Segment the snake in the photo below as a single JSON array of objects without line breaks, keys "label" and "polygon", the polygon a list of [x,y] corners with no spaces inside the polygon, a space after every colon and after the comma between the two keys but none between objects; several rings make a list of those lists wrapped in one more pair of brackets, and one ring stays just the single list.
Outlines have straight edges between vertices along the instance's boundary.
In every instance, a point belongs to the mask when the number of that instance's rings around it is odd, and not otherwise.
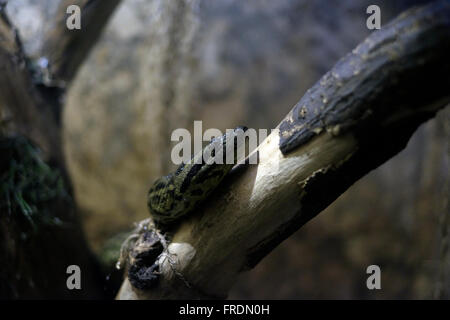
[{"label": "snake", "polygon": [[[143,290],[147,290],[153,287],[158,283],[160,276],[160,260],[163,256],[167,258],[174,271],[186,284],[190,286],[186,279],[176,269],[167,253],[167,247],[170,240],[170,228],[194,211],[221,183],[237,162],[242,146],[245,146],[245,141],[240,135],[247,131],[247,127],[239,126],[232,130],[227,130],[226,134],[213,138],[202,150],[195,154],[189,161],[181,163],[175,171],[155,180],[148,192],[147,203],[153,223],[147,219],[141,222],[122,245],[116,268],[121,269],[128,261],[128,279],[134,287]],[[227,162],[227,152],[233,151],[233,161]]]},{"label": "snake", "polygon": [[[220,184],[237,162],[239,153],[238,151],[246,140],[237,138],[248,129],[242,125],[232,130],[227,130],[226,134],[214,138],[202,150],[197,153],[186,163],[182,162],[177,169],[173,172],[156,180],[148,191],[147,202],[148,208],[155,224],[160,228],[166,228],[171,226],[179,221],[197,208]],[[233,143],[233,162],[228,164],[224,156],[229,149],[227,149],[231,142]],[[216,161],[207,161],[210,155],[210,159],[216,159]],[[222,161],[217,161],[218,157],[222,157]],[[216,154],[218,150],[221,154]]]}]

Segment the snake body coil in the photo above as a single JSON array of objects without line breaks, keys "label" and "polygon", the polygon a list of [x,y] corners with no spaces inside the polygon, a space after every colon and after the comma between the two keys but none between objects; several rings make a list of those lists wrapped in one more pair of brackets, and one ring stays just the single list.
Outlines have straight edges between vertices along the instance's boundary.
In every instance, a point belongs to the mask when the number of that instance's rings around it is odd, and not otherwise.
[{"label": "snake body coil", "polygon": [[[186,163],[181,164],[175,172],[156,180],[148,193],[148,207],[156,225],[159,227],[165,227],[171,225],[190,212],[200,203],[207,198],[212,191],[219,185],[224,178],[237,162],[238,150],[242,145],[244,139],[238,139],[238,136],[248,129],[244,127],[238,127],[220,137],[215,138],[200,152],[194,155],[191,160]],[[234,160],[232,164],[227,164],[225,157],[227,147],[233,141],[234,155]],[[216,157],[216,150],[221,150],[221,155],[223,160],[223,164],[215,163],[208,163],[204,158],[209,156]]]}]

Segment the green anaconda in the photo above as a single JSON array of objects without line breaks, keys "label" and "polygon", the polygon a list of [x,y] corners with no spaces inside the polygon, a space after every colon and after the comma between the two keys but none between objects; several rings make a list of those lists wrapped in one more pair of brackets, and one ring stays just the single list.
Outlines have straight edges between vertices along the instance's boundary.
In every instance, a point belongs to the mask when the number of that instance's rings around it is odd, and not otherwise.
[{"label": "green anaconda", "polygon": [[[171,225],[192,211],[212,193],[217,187],[237,162],[239,153],[238,151],[244,142],[244,132],[248,129],[245,127],[238,127],[233,130],[229,130],[225,135],[212,139],[210,143],[199,152],[192,157],[189,161],[180,165],[175,172],[171,173],[156,180],[148,192],[148,207],[155,223],[159,227],[163,227]],[[232,163],[227,163],[226,153],[230,151],[232,146],[233,158]],[[223,161],[217,161],[220,157]]]},{"label": "green anaconda", "polygon": [[[143,290],[150,289],[158,283],[161,271],[160,267],[163,260],[167,259],[176,275],[189,286],[188,282],[173,264],[167,248],[170,241],[169,228],[190,213],[215,190],[234,166],[242,152],[241,147],[245,146],[244,132],[248,129],[244,127],[238,127],[233,130],[229,130],[225,135],[212,139],[210,143],[188,161],[180,165],[175,172],[171,173],[156,180],[148,192],[147,202],[154,224],[147,219],[141,222],[136,229],[123,244],[120,253],[120,257],[116,267],[120,268],[129,261],[128,278],[133,287]],[[232,161],[227,161],[227,156],[233,151]]]}]

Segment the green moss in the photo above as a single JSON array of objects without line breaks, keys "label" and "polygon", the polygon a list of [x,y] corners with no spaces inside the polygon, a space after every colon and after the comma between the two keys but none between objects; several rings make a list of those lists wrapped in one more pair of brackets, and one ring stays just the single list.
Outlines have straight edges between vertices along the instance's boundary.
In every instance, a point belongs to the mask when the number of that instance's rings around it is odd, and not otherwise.
[{"label": "green moss", "polygon": [[[11,138],[0,138],[0,212],[2,216],[6,214],[15,219],[20,219],[25,230],[37,231],[39,225],[45,224],[58,225],[62,225],[62,220],[54,216],[51,210],[51,205],[55,199],[71,199],[66,190],[62,177],[59,171],[52,168],[43,161],[40,156],[39,151],[36,147],[23,137],[15,137]],[[22,219],[16,215],[21,215]]]},{"label": "green moss", "polygon": [[119,258],[120,254],[120,250],[123,243],[131,234],[133,232],[121,232],[106,241],[99,254],[99,258],[102,265],[108,268],[112,266],[115,266]]}]

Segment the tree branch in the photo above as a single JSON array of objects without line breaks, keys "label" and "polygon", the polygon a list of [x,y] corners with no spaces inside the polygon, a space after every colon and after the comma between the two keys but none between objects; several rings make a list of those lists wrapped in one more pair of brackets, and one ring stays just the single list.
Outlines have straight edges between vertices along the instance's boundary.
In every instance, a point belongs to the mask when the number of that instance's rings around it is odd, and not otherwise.
[{"label": "tree branch", "polygon": [[[1,209],[9,208],[10,214],[0,222],[1,239],[0,255],[9,262],[5,268],[4,276],[0,281],[0,296],[22,298],[42,296],[53,297],[90,298],[104,298],[103,277],[99,271],[98,266],[84,239],[75,203],[71,200],[72,188],[63,157],[60,116],[63,105],[62,95],[65,91],[65,84],[72,79],[81,62],[95,42],[100,32],[118,1],[79,1],[82,5],[86,31],[70,35],[65,33],[66,25],[58,27],[48,44],[53,46],[48,50],[55,50],[55,78],[47,79],[45,66],[40,66],[26,57],[17,31],[10,21],[4,9],[6,3],[0,0],[0,123],[2,131],[6,119],[10,124],[7,136],[18,133],[34,141],[43,152],[44,166],[38,152],[29,152],[35,157],[34,161],[50,171],[52,177],[61,175],[65,183],[58,182],[56,188],[47,181],[31,181],[33,176],[17,170],[18,166],[27,168],[28,162],[22,163],[21,157],[28,149],[23,143],[12,148],[20,138],[2,138],[1,167],[3,173],[2,186],[11,182],[16,183],[16,175],[26,182],[25,186],[41,186],[45,182],[49,183],[38,190],[44,192],[56,189],[65,197],[38,200],[46,203],[41,206],[31,201],[31,210],[15,210],[27,217],[33,214],[42,220],[45,212],[50,223],[39,225],[35,232],[25,242],[23,237],[28,235],[27,224],[22,223],[23,217],[19,214],[12,214],[11,203],[23,204],[22,194],[10,201],[9,193],[2,192]],[[75,261],[82,268],[87,285],[82,292],[69,292],[63,284],[66,277],[63,269]],[[29,192],[24,197],[36,197],[35,192]],[[22,275],[13,281],[9,281],[12,275]],[[64,38],[58,39],[58,32],[62,32]],[[31,166],[30,172],[38,174],[43,172],[35,172]],[[9,186],[14,193],[17,186]],[[65,81],[61,87],[61,80]]]},{"label": "tree branch", "polygon": [[158,287],[144,292],[134,288],[125,279],[117,299],[186,298],[225,297],[238,273],[254,266],[278,244],[324,209],[357,180],[402,150],[419,125],[432,117],[450,101],[450,2],[438,1],[426,7],[409,10],[381,30],[374,33],[343,59],[314,86],[310,89],[277,128],[256,150],[259,154],[260,164],[236,169],[226,182],[205,204],[177,228],[168,250],[173,262],[160,258],[162,275]]},{"label": "tree branch", "polygon": [[[15,130],[30,138],[42,148],[49,159],[56,161],[60,167],[64,167],[61,139],[61,125],[60,120],[63,106],[61,98],[64,93],[65,85],[72,79],[83,60],[98,38],[109,17],[120,2],[120,0],[105,1],[95,0],[68,0],[61,3],[49,34],[45,38],[44,48],[49,63],[51,83],[43,79],[42,70],[27,58],[23,50],[20,38],[17,31],[10,21],[4,9],[4,5],[0,7],[0,106],[11,118]],[[66,25],[66,8],[71,4],[80,5],[81,11],[82,30],[69,31]]]},{"label": "tree branch", "polygon": [[33,81],[31,72],[29,68],[29,63],[26,59],[18,33],[8,18],[3,8],[0,8],[0,107],[11,116],[14,127],[15,130],[30,138],[40,146],[50,158],[61,160],[62,156],[59,125],[59,120],[57,114],[54,109],[55,105],[50,100],[46,99],[44,91],[40,91]]},{"label": "tree branch", "polygon": [[[49,61],[50,68],[50,72],[53,78],[60,81],[70,82],[75,75],[79,67],[91,49],[97,41],[102,31],[115,9],[122,0],[65,0],[60,3],[57,13],[53,22],[50,22],[53,26],[45,37],[44,46],[44,54]],[[78,5],[81,10],[81,30],[69,30],[66,26],[66,20],[68,16],[65,11],[69,5]]]}]

